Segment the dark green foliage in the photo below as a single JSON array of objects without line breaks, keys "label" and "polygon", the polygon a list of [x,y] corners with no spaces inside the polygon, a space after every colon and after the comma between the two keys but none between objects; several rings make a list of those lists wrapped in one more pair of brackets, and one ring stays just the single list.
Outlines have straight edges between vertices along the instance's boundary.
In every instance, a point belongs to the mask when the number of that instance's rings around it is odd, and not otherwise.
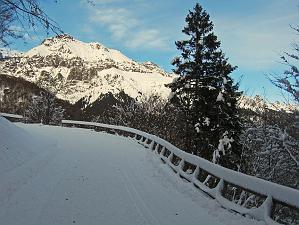
[{"label": "dark green foliage", "polygon": [[229,64],[223,52],[219,49],[220,43],[213,31],[213,24],[210,20],[209,15],[202,8],[199,4],[195,4],[194,11],[190,11],[186,18],[187,24],[182,32],[187,35],[188,39],[176,42],[177,49],[181,51],[181,56],[174,59],[173,64],[177,68],[173,71],[181,76],[168,86],[172,89],[173,95],[172,102],[180,106],[183,110],[185,114],[186,128],[186,149],[190,152],[197,155],[228,167],[234,167],[238,161],[239,153],[239,134],[241,129],[239,120],[238,111],[236,107],[237,99],[240,95],[238,91],[238,85],[234,85],[232,79],[229,75],[236,68]]}]

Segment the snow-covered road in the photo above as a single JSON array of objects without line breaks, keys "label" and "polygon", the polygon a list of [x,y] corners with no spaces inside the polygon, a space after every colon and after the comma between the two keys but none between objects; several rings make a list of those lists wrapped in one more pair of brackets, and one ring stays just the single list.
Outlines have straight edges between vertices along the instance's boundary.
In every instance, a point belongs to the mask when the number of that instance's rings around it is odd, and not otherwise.
[{"label": "snow-covered road", "polygon": [[17,124],[33,136],[43,135],[44,147],[39,149],[40,153],[5,172],[0,173],[0,225],[64,225],[68,224],[95,225],[187,225],[200,224],[207,225],[230,224],[265,224],[230,212],[222,208],[215,202],[190,184],[181,179],[156,157],[154,153],[143,147],[133,140],[126,138],[84,129]]}]

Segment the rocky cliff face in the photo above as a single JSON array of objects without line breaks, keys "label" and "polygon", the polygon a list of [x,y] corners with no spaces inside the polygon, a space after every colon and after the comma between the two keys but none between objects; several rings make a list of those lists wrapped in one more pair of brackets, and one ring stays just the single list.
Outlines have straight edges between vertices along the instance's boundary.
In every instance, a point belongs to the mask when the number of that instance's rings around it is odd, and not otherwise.
[{"label": "rocky cliff face", "polygon": [[[13,113],[13,114],[24,115],[25,111],[31,103],[35,96],[40,96],[42,92],[44,93],[48,91],[34,84],[19,77],[14,77],[0,74],[0,112]],[[122,91],[117,94],[113,94],[110,92],[103,94],[101,94],[97,100],[90,104],[88,103],[90,102],[89,98],[83,98],[78,101],[74,104],[69,103],[68,101],[55,98],[56,106],[61,106],[64,110],[65,108],[64,117],[66,119],[83,120],[90,121],[102,113],[106,110],[113,107],[116,104],[122,104],[124,101],[133,100],[133,99]]]},{"label": "rocky cliff face", "polygon": [[148,95],[155,92],[165,99],[169,94],[169,89],[163,86],[172,81],[173,75],[167,73],[153,63],[149,62],[143,63],[139,63],[130,59],[117,50],[110,49],[98,43],[86,43],[79,41],[68,35],[58,35],[58,36],[44,40],[42,44],[25,53],[19,54],[14,57],[2,59],[0,63],[0,69],[3,74],[15,77],[20,77],[41,87],[56,93],[57,97],[68,101],[73,104],[83,98],[88,98],[91,103],[97,100],[99,97],[108,92],[116,94],[122,91],[134,99],[141,94]]}]

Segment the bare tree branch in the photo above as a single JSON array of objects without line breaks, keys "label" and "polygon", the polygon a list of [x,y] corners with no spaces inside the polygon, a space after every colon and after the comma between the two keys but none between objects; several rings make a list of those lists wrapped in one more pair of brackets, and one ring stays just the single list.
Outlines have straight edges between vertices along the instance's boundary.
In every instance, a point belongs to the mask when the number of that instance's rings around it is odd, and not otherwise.
[{"label": "bare tree branch", "polygon": [[[287,66],[287,68],[283,73],[278,75],[276,74],[270,74],[269,73],[268,78],[274,85],[287,93],[289,93],[292,97],[296,103],[299,103],[299,65],[298,67],[299,59],[299,47],[298,43],[293,43],[292,46],[294,52],[293,53],[285,52],[284,53],[280,58],[283,64]],[[289,26],[299,34],[299,27]]]},{"label": "bare tree branch", "polygon": [[58,24],[48,16],[40,6],[38,0],[0,0],[0,46],[5,46],[9,45],[9,40],[12,39],[24,38],[26,34],[29,35],[31,29],[35,31],[38,27],[44,29],[48,35],[51,31],[56,34],[63,33]]}]

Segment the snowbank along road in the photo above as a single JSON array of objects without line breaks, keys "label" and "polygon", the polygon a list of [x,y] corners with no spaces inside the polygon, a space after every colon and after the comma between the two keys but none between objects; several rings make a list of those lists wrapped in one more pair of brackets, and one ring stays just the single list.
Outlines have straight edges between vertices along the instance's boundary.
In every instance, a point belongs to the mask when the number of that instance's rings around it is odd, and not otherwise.
[{"label": "snowbank along road", "polygon": [[177,225],[201,224],[205,225],[236,224],[264,224],[264,222],[254,220],[228,211],[220,207],[215,200],[211,199],[192,185],[180,178],[158,159],[153,152],[145,148],[132,139],[84,129],[19,124],[15,125],[0,117],[0,225],[58,225],[70,224],[93,225]]}]

